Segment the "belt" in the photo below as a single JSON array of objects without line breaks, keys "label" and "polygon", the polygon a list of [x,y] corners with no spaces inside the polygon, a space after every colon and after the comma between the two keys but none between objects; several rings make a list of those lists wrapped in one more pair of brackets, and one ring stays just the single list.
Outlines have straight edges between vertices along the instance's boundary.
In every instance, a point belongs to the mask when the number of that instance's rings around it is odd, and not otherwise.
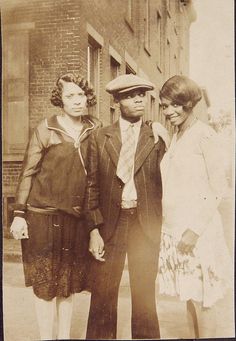
[{"label": "belt", "polygon": [[38,213],[47,214],[58,214],[59,212],[59,210],[55,208],[51,207],[41,208],[35,207],[28,205],[27,206],[27,210],[30,211]]},{"label": "belt", "polygon": [[125,201],[127,200],[122,200],[121,204],[121,208],[123,209],[127,209],[136,208],[137,206],[137,200],[133,200]]},{"label": "belt", "polygon": [[137,209],[136,207],[134,208],[121,208],[121,215],[126,216],[126,217],[129,216],[133,216],[135,219],[137,216]]}]

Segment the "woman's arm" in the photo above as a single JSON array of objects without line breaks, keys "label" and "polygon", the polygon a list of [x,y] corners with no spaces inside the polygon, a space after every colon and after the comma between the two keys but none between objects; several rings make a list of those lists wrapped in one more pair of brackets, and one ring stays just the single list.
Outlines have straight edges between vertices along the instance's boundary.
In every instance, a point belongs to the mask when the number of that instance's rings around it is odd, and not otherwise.
[{"label": "woman's arm", "polygon": [[212,130],[211,132],[202,138],[200,142],[200,146],[204,159],[209,182],[210,186],[212,190],[215,195],[217,206],[223,197],[224,197],[227,186],[226,174],[225,173],[224,165],[222,161],[223,159],[222,150],[219,139],[216,133]]},{"label": "woman's arm", "polygon": [[[11,233],[15,239],[23,239],[28,238],[28,228],[27,223],[24,217],[25,215],[27,201],[30,191],[32,184],[33,176],[39,171],[41,162],[43,157],[45,146],[42,141],[46,142],[46,127],[44,122],[38,126],[34,131],[28,145],[26,150],[21,172],[17,189],[16,194],[16,201],[13,206],[14,210],[14,218],[10,228]],[[45,133],[40,136],[40,132]]]},{"label": "woman's arm", "polygon": [[20,175],[18,184],[16,192],[15,204],[13,205],[14,211],[14,216],[24,216],[24,212],[26,209],[27,200],[29,195],[32,184],[33,177],[40,169],[41,164],[45,149],[45,143],[47,136],[48,132],[44,122],[42,122],[34,131],[27,147],[24,158],[22,166],[22,170]]},{"label": "woman's arm", "polygon": [[[220,150],[221,150],[217,134],[213,130],[209,130],[208,133],[203,136],[200,141],[200,148],[202,152],[202,156],[204,160],[208,181],[208,190],[206,187],[206,193],[199,198],[198,207],[193,208],[193,212],[192,216],[193,220],[193,224],[189,228],[184,231],[183,235],[178,247],[182,252],[186,253],[191,252],[195,245],[199,236],[203,233],[208,223],[213,217],[220,202],[225,192],[227,183],[221,155]],[[196,217],[194,214],[195,211]]]}]

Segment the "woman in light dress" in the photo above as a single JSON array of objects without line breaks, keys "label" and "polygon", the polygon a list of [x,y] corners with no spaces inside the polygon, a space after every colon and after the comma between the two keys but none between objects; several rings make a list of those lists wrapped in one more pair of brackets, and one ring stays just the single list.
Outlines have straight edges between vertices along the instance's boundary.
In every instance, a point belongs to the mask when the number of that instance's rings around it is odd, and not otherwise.
[{"label": "woman in light dress", "polygon": [[189,323],[193,322],[195,337],[214,337],[216,327],[215,322],[215,302],[223,297],[233,278],[232,265],[226,244],[220,215],[218,211],[218,206],[224,193],[226,186],[224,171],[219,153],[219,147],[216,133],[211,127],[197,119],[193,111],[194,107],[201,98],[201,90],[197,84],[185,76],[174,76],[167,80],[160,91],[160,99],[163,112],[166,117],[177,130],[173,137],[169,148],[163,158],[161,165],[163,185],[163,225],[159,265],[159,279],[160,293],[177,297],[187,302],[188,319]]}]

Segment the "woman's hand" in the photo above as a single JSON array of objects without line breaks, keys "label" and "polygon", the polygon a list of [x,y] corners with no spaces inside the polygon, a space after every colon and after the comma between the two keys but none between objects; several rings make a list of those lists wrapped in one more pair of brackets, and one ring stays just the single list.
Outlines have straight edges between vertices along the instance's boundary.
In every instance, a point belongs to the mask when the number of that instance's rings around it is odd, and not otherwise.
[{"label": "woman's hand", "polygon": [[180,252],[186,254],[191,254],[195,246],[199,236],[193,231],[191,229],[187,229],[182,235],[182,237],[177,247]]},{"label": "woman's hand", "polygon": [[95,229],[90,232],[90,234],[89,251],[91,252],[95,259],[103,262],[106,260],[103,258],[104,252],[105,254],[104,246],[104,242],[100,234],[98,229]]},{"label": "woman's hand", "polygon": [[25,219],[21,217],[15,217],[11,225],[10,230],[10,231],[15,239],[27,239],[29,238],[28,233],[28,228],[27,223]]}]

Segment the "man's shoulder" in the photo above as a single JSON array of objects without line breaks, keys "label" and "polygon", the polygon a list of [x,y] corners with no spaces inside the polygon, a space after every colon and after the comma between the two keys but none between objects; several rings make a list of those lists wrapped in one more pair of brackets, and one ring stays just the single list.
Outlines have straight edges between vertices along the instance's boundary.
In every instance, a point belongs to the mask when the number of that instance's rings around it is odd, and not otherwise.
[{"label": "man's shoulder", "polygon": [[95,131],[94,132],[93,134],[97,137],[101,138],[107,136],[107,135],[111,135],[113,134],[115,130],[119,129],[119,127],[118,122],[116,122],[110,125],[108,125],[104,127],[99,128]]}]

